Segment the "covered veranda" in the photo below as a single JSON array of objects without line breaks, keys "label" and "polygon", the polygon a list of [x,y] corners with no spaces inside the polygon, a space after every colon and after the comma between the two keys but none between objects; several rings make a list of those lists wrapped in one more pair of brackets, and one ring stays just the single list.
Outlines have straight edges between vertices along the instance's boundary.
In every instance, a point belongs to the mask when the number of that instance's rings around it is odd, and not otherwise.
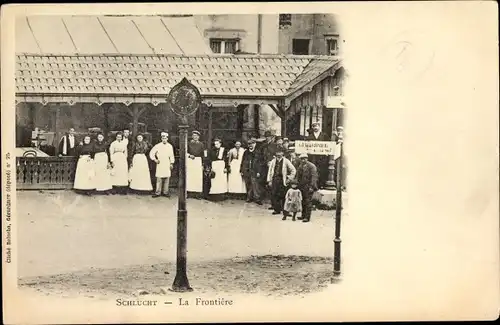
[{"label": "covered veranda", "polygon": [[[281,118],[281,135],[288,135],[288,129],[294,129],[290,134],[300,138],[296,132],[305,121],[295,125],[301,110],[299,106],[316,107],[316,112],[325,108],[326,100],[341,69],[341,62],[335,57],[267,55],[129,55],[120,54],[73,55],[18,54],[16,74],[16,113],[18,126],[44,129],[51,134],[56,155],[58,140],[69,127],[74,127],[78,132],[85,133],[91,128],[100,128],[107,133],[130,127],[133,134],[144,132],[149,134],[151,141],[155,142],[159,131],[167,130],[171,135],[171,142],[177,149],[177,118],[166,105],[166,98],[170,89],[185,76],[202,92],[203,104],[196,114],[190,117],[189,124],[191,128],[201,130],[204,142],[210,143],[215,136],[221,137],[228,147],[237,139],[247,140],[250,136],[261,136],[266,127],[259,111],[262,106],[268,105]],[[36,170],[20,170],[18,181],[25,188],[41,187],[44,182],[54,188],[68,188],[71,184],[71,160],[51,157],[51,168],[39,168],[44,164],[40,157],[26,158],[18,164],[21,169],[32,164]],[[324,92],[323,102],[318,101],[303,106],[303,99],[320,84]],[[60,159],[65,167],[54,176],[53,171]]]}]

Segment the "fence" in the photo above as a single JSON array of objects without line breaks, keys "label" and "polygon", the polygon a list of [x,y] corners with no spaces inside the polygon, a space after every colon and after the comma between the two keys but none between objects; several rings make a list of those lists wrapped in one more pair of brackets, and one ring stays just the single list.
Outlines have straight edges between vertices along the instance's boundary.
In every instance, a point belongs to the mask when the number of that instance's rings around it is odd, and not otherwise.
[{"label": "fence", "polygon": [[[56,190],[61,189],[72,189],[75,175],[77,161],[77,157],[17,157],[16,168],[16,186],[17,190],[35,190],[52,189]],[[178,165],[174,163],[174,168],[172,172],[171,182],[170,183],[172,187],[177,186],[178,176]],[[151,173],[154,180],[154,168]]]},{"label": "fence", "polygon": [[16,180],[17,189],[69,189],[73,187],[73,183],[76,166],[76,157],[17,157]]}]

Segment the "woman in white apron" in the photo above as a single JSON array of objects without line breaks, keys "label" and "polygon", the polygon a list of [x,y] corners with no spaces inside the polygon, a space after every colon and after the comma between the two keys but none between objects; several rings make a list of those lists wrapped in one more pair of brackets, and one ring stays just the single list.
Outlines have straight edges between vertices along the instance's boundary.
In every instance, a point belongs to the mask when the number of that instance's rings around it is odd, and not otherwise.
[{"label": "woman in white apron", "polygon": [[214,146],[210,152],[209,156],[211,163],[211,169],[215,174],[214,178],[211,179],[210,194],[210,200],[224,200],[228,191],[228,173],[230,172],[230,168],[227,161],[227,154],[225,148],[221,146],[222,144],[221,140],[217,137],[214,141]]},{"label": "woman in white apron", "polygon": [[131,164],[129,173],[130,183],[130,189],[137,191],[145,191],[149,192],[153,190],[150,174],[149,164],[147,159],[146,154],[149,148],[149,144],[144,140],[142,134],[138,134],[136,137],[136,142],[131,145],[131,150],[130,154],[133,156]]},{"label": "woman in white apron", "polygon": [[189,197],[200,197],[203,190],[203,161],[202,161],[205,148],[204,144],[199,140],[200,136],[200,132],[196,130],[192,132],[192,140],[188,143],[186,165],[186,186]]},{"label": "woman in white apron", "polygon": [[112,184],[114,188],[116,193],[125,194],[129,183],[127,157],[127,144],[123,140],[123,136],[121,132],[116,133],[116,140],[112,142],[109,149],[110,153],[110,158],[112,166],[111,176]]},{"label": "woman in white apron", "polygon": [[245,183],[241,175],[241,166],[243,154],[245,150],[244,148],[241,148],[241,144],[240,140],[235,142],[235,147],[228,151],[228,161],[230,168],[230,172],[228,176],[228,192],[236,194],[246,194],[246,188]]},{"label": "woman in white apron", "polygon": [[91,139],[88,135],[84,137],[83,142],[77,149],[78,160],[77,165],[75,176],[74,187],[75,190],[84,193],[82,194],[90,195],[92,191],[96,189],[94,180],[95,178],[94,159],[93,161],[94,153],[94,147],[91,143]]},{"label": "woman in white apron", "polygon": [[109,158],[108,147],[107,143],[104,140],[104,136],[101,132],[97,135],[97,139],[94,144],[94,148],[95,156],[94,154],[95,171],[96,175],[95,179],[95,183],[96,191],[102,193],[107,194],[112,189],[111,170],[111,162]]}]

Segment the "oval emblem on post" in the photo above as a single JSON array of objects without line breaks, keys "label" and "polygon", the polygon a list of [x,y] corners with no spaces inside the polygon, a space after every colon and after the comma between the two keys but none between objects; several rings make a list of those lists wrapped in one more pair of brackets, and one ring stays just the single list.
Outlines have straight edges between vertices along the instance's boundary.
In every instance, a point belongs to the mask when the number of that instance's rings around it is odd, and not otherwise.
[{"label": "oval emblem on post", "polygon": [[197,110],[201,103],[201,95],[197,87],[192,84],[184,77],[179,83],[172,88],[167,97],[167,102],[170,107],[175,114],[182,116],[186,116],[194,114]]}]

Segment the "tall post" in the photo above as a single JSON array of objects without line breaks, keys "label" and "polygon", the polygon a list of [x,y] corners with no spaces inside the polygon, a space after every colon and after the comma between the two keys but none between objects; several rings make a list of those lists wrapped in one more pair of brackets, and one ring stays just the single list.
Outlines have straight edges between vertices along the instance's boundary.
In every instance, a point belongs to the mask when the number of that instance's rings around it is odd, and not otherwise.
[{"label": "tall post", "polygon": [[194,290],[190,287],[187,275],[187,207],[186,200],[187,196],[186,183],[186,168],[188,116],[194,114],[198,109],[201,104],[201,95],[198,89],[184,77],[179,83],[172,88],[167,97],[167,103],[175,114],[180,117],[179,134],[180,149],[179,162],[178,201],[177,224],[177,246],[176,269],[176,275],[172,287],[172,291],[179,292],[185,292]]},{"label": "tall post", "polygon": [[281,135],[282,137],[286,137],[287,135],[287,112],[286,107],[279,105],[278,104],[278,108],[281,112]]},{"label": "tall post", "polygon": [[[336,182],[336,178],[335,169],[336,171],[335,165],[336,161],[334,155],[330,155],[332,156],[329,156],[328,167],[328,173],[327,180],[325,183],[327,191],[328,190],[335,190]],[[332,138],[334,137],[335,131],[335,127],[336,129],[335,123],[332,123]],[[332,109],[332,122],[337,111]]]},{"label": "tall post", "polygon": [[342,203],[342,162],[343,156],[342,139],[339,139],[340,151],[340,156],[336,160],[337,167],[336,170],[337,186],[335,208],[335,228],[334,251],[334,276],[339,276],[341,273],[341,237],[340,239],[341,231],[341,225]]},{"label": "tall post", "polygon": [[134,137],[138,134],[138,127],[139,113],[138,104],[134,103],[132,109],[133,113],[132,130],[131,130]]},{"label": "tall post", "polygon": [[179,292],[192,291],[187,276],[187,217],[186,200],[187,196],[186,183],[186,166],[187,144],[187,133],[188,125],[186,116],[181,118],[181,123],[178,128],[179,132],[180,152],[178,170],[179,168],[178,195],[178,211],[177,216],[178,220],[177,225],[177,263],[176,274],[173,285],[173,291]]},{"label": "tall post", "polygon": [[255,135],[254,136],[258,138],[260,137],[259,131],[260,117],[260,105],[254,104],[253,107],[253,111],[254,127],[254,131]]},{"label": "tall post", "polygon": [[262,14],[258,14],[257,39],[257,53],[260,54],[261,54],[262,50]]},{"label": "tall post", "polygon": [[335,169],[335,164],[336,162],[334,154],[329,156],[328,167],[328,176],[327,180],[325,184],[326,186],[324,187],[328,190],[335,190],[336,183],[335,178],[336,178]]},{"label": "tall post", "polygon": [[[61,137],[60,134],[59,124],[60,116],[60,105],[58,102],[55,106],[54,119],[54,139],[56,139],[56,141],[59,141]],[[55,154],[58,155],[59,153],[59,144],[60,143],[56,142],[55,149]]]}]

